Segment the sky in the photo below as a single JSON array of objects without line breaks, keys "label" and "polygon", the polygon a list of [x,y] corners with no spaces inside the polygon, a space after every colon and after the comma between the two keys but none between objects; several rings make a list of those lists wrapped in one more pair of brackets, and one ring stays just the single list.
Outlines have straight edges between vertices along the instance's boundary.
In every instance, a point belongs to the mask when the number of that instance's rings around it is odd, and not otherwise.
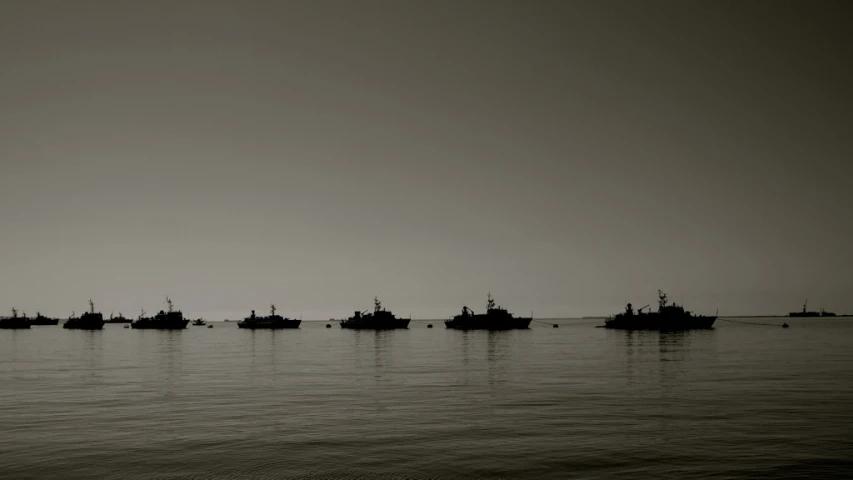
[{"label": "sky", "polygon": [[100,311],[132,316],[161,309],[167,294],[187,315],[236,319],[276,302],[280,314],[320,320],[370,308],[375,295],[394,313],[415,318],[443,318],[466,306],[482,312],[488,291],[510,312],[546,317],[601,315],[655,302],[658,287],[691,310],[708,314],[780,314],[799,309],[807,297],[810,308],[853,313],[853,134],[852,8],[843,2],[423,1],[11,1],[0,2],[0,309],[63,316],[86,309],[90,297]]}]

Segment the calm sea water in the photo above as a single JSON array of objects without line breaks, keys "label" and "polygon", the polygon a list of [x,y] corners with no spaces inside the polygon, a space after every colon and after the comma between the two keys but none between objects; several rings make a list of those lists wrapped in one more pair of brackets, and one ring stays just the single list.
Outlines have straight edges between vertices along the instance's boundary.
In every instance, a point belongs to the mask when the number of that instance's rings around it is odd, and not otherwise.
[{"label": "calm sea water", "polygon": [[102,332],[67,331],[57,327],[36,327],[28,331],[0,331],[0,479],[301,478],[851,478],[853,472],[853,319],[789,320],[792,329],[718,322],[716,330],[678,334],[630,333],[593,328],[589,321],[560,321],[560,329],[537,323],[529,331],[464,333],[414,321],[409,331],[354,332],[307,321],[296,331],[243,331],[231,322],[173,332],[139,331],[108,324]]}]

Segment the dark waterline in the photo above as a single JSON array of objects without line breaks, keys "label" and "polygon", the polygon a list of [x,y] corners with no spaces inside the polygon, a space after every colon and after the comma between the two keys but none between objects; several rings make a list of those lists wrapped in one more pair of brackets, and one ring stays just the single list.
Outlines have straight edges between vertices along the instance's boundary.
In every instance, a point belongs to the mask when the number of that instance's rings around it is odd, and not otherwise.
[{"label": "dark waterline", "polygon": [[70,331],[55,327],[37,327],[24,331],[0,331],[0,478],[390,478],[783,478],[850,477],[853,422],[853,320],[790,320],[791,329],[729,323],[718,324],[716,330],[667,334],[597,330],[588,322],[559,322],[561,329],[534,322],[528,331],[464,332],[428,327],[415,320],[409,330],[376,332],[325,329],[325,322],[303,322],[302,329],[290,331],[245,331],[230,323],[179,331],[138,331],[107,324],[102,332]]}]

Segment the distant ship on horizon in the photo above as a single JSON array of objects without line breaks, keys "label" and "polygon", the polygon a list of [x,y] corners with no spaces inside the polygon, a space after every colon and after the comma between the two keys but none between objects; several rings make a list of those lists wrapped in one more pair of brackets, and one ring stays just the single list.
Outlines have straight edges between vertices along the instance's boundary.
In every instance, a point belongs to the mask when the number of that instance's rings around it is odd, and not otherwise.
[{"label": "distant ship on horizon", "polygon": [[123,314],[119,311],[119,315],[115,318],[112,313],[111,313],[109,318],[105,320],[105,323],[114,324],[125,324],[134,322],[132,319],[129,319],[123,316]]},{"label": "distant ship on horizon", "polygon": [[[31,325],[40,326],[53,326],[58,325],[60,319],[54,318],[46,317],[37,312],[37,316],[33,318],[27,318]],[[26,315],[23,316],[26,318]]]},{"label": "distant ship on horizon", "polygon": [[257,317],[254,310],[251,311],[251,316],[237,323],[238,328],[251,329],[298,329],[302,319],[289,319],[276,314],[276,308],[273,303],[270,307],[270,316]]},{"label": "distant ship on horizon", "polygon": [[838,316],[832,312],[828,312],[821,308],[819,312],[811,311],[807,311],[807,303],[808,299],[805,299],[802,309],[802,311],[796,312],[790,312],[787,317],[833,317]]},{"label": "distant ship on horizon", "polygon": [[668,304],[667,294],[658,289],[659,303],[659,308],[657,312],[643,312],[649,305],[642,307],[635,313],[630,303],[627,304],[625,311],[605,319],[605,328],[627,330],[644,330],[677,331],[697,329],[711,329],[717,317],[709,316],[693,315],[690,311],[685,311],[683,307],[674,303]]},{"label": "distant ship on horizon", "polygon": [[486,313],[480,314],[476,314],[466,306],[463,306],[462,313],[445,322],[445,328],[465,330],[497,330],[528,329],[533,317],[515,317],[505,309],[499,306],[496,307],[494,299],[489,292],[487,299],[487,308]]},{"label": "distant ship on horizon", "polygon": [[407,329],[411,319],[404,319],[396,317],[393,313],[383,308],[377,296],[374,300],[374,311],[371,313],[355,311],[353,316],[340,321],[341,328],[350,329],[386,330],[395,329]]}]

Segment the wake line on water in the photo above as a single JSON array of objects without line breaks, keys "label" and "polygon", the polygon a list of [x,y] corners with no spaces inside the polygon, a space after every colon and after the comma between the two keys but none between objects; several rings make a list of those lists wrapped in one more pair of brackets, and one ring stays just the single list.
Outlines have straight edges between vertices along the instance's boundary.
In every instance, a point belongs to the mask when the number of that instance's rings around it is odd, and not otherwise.
[{"label": "wake line on water", "polygon": [[719,321],[725,321],[733,323],[737,323],[754,325],[767,326],[780,327],[784,327],[788,325],[786,323],[781,325],[779,324],[762,323],[758,322],[753,322],[734,320],[723,318],[718,318]]},{"label": "wake line on water", "polygon": [[[600,323],[601,319],[590,321],[586,319],[567,319],[560,323],[561,324],[556,323],[552,323],[537,319],[533,319],[534,322],[555,326],[562,324],[563,325],[578,325],[595,324]],[[573,321],[575,320],[581,320],[579,321]]]}]

